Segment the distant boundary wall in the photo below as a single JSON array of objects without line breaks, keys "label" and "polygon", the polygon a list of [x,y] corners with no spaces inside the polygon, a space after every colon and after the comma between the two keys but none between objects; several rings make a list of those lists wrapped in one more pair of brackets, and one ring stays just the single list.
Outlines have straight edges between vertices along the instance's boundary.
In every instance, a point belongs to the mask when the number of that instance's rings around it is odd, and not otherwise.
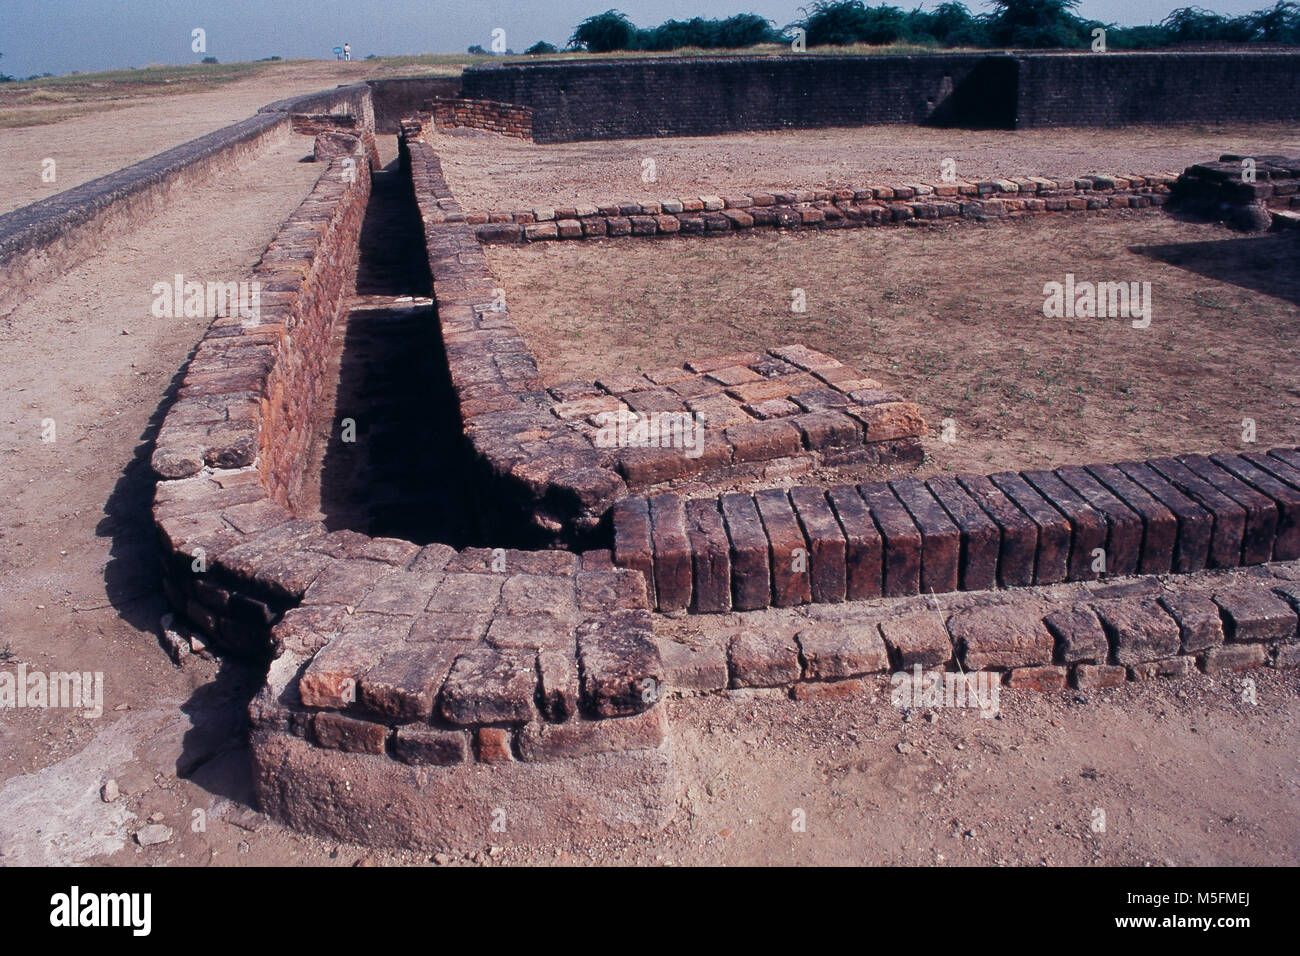
[{"label": "distant boundary wall", "polygon": [[595,60],[468,67],[462,75],[461,96],[530,106],[534,112],[534,139],[539,142],[712,134],[736,131],[888,124],[1017,129],[1039,127],[1294,120],[1300,117],[1300,54],[1287,52],[1003,54],[932,54],[917,56],[865,56],[804,55]]}]

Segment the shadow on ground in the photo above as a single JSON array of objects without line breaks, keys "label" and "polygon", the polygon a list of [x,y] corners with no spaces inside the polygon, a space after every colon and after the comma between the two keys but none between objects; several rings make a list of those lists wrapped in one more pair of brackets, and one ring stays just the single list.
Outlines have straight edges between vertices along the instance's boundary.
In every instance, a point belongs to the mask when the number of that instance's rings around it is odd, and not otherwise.
[{"label": "shadow on ground", "polygon": [[1204,241],[1130,247],[1130,251],[1217,281],[1233,284],[1257,292],[1281,298],[1300,306],[1300,231],[1273,232],[1255,236]]}]

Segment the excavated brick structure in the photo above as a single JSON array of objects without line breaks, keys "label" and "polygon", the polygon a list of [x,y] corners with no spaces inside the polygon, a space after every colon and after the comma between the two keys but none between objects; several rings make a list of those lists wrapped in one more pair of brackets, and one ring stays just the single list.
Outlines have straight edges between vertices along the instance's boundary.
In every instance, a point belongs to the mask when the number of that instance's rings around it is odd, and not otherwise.
[{"label": "excavated brick structure", "polygon": [[[252,273],[265,287],[260,318],[216,318],[195,353],[155,444],[155,518],[162,540],[167,595],[218,650],[270,658],[266,683],[249,708],[255,783],[262,810],[298,828],[358,842],[430,848],[468,842],[542,842],[579,829],[588,834],[650,832],[669,821],[678,793],[664,696],[739,688],[783,688],[796,699],[857,696],[887,673],[927,667],[986,677],[1013,689],[1105,688],[1126,680],[1299,663],[1300,451],[1181,458],[1036,472],[769,491],[687,500],[658,490],[683,474],[770,476],[794,464],[914,459],[924,425],[913,405],[829,357],[797,345],[691,363],[680,369],[547,386],[498,298],[477,237],[453,198],[416,123],[404,123],[403,156],[420,207],[441,334],[468,445],[504,503],[555,541],[613,540],[613,551],[462,550],[334,530],[293,515],[331,334],[356,271],[359,226],[369,192],[364,137],[322,129],[321,154],[342,147]],[[599,415],[679,411],[679,405],[708,421],[704,464],[681,465],[682,449],[604,449]],[[752,624],[717,644],[684,645],[655,638],[653,610],[750,611]],[[1091,572],[1097,551],[1107,560],[1104,581]]]}]

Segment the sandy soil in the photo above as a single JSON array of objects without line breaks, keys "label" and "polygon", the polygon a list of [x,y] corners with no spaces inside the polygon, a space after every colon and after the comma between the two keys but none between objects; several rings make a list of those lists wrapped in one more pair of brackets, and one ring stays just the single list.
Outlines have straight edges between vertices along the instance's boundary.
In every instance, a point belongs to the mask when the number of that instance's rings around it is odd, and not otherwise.
[{"label": "sandy soil", "polygon": [[[1300,136],[1293,124],[1169,128],[1067,129],[1011,131],[971,131],[899,126],[767,132],[651,140],[624,140],[538,145],[478,131],[460,130],[436,134],[432,140],[451,186],[463,208],[512,210],[546,206],[650,200],[753,189],[822,188],[939,180],[942,160],[953,158],[957,177],[970,180],[995,176],[1071,176],[1089,173],[1173,173],[1227,151],[1293,154],[1300,150]],[[654,160],[655,182],[643,182],[643,162]]]},{"label": "sandy soil", "polygon": [[[271,101],[365,79],[375,71],[363,62],[341,63],[326,61],[289,65],[203,92],[149,97],[101,104],[99,111],[50,124],[0,130],[0,205],[0,213],[50,196],[250,116]],[[43,159],[55,159],[56,182],[42,182]]]},{"label": "sandy soil", "polygon": [[[778,233],[765,230],[710,240],[615,240],[489,247],[489,262],[506,289],[511,310],[548,380],[592,379],[608,368],[649,369],[696,358],[800,341],[858,367],[920,405],[932,430],[925,469],[987,471],[1213,450],[1241,445],[1243,418],[1254,418],[1258,443],[1266,447],[1300,442],[1300,386],[1294,370],[1294,340],[1300,321],[1300,243],[1294,233],[1245,238],[1220,226],[1176,221],[1164,214],[1107,213],[985,225],[962,223],[939,229],[889,229]],[[1068,272],[1081,281],[1151,282],[1151,326],[1137,330],[1128,319],[1044,318],[1044,283],[1065,281]],[[944,418],[954,421],[955,441],[943,443],[936,435]],[[807,312],[790,311],[794,288],[806,290]]]}]

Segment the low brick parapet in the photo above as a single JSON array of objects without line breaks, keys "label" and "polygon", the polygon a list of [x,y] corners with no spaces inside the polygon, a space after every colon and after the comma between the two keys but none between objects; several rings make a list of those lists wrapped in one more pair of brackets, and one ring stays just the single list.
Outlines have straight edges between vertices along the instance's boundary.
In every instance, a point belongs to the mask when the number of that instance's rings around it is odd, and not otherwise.
[{"label": "low brick parapet", "polygon": [[723,195],[691,196],[645,202],[623,202],[466,212],[466,219],[480,240],[490,243],[634,236],[715,235],[766,227],[785,229],[832,229],[964,220],[989,221],[1051,213],[1119,209],[1150,209],[1164,205],[1175,177],[1167,173],[1118,175],[1094,174],[1069,178],[1021,177],[977,181],[896,184],[831,189],[749,190]]},{"label": "low brick parapet", "polygon": [[1182,573],[1300,558],[1300,450],[1283,448],[1266,453],[1202,455],[1024,472],[896,480],[828,488],[800,487],[683,501],[673,493],[621,500],[612,511],[615,562],[642,572],[658,609],[715,612],[927,593],[1019,587],[1124,575]]},{"label": "low brick parapet", "polygon": [[875,680],[890,678],[896,687],[919,676],[940,694],[933,702],[908,706],[953,706],[942,694],[967,681],[1017,691],[1097,690],[1160,677],[1183,677],[1197,671],[1213,676],[1265,666],[1300,667],[1300,566],[1277,564],[1277,576],[1208,571],[1164,580],[1148,577],[1118,583],[1094,582],[1045,586],[1022,591],[955,594],[857,602],[837,606],[811,605],[795,614],[773,610],[746,613],[714,638],[679,642],[668,628],[658,639],[666,689],[674,696],[758,689],[780,690],[796,700],[869,697]]}]

